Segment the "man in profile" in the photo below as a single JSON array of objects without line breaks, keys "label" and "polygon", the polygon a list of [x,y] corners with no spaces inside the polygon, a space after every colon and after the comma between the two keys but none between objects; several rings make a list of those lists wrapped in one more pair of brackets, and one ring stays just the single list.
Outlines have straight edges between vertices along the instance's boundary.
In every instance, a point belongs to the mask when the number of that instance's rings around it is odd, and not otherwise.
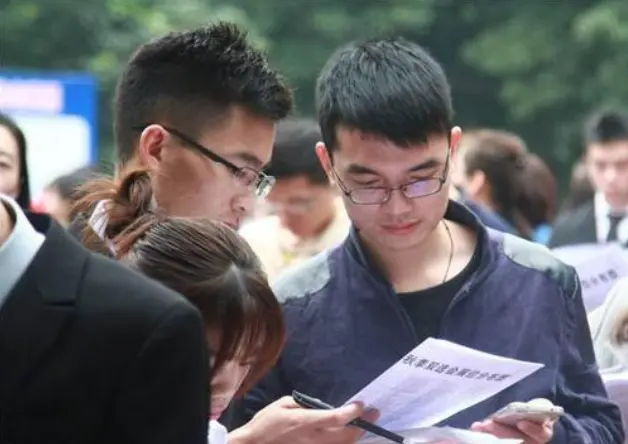
[{"label": "man in profile", "polygon": [[[203,217],[221,221],[236,229],[251,211],[256,197],[267,196],[275,180],[263,171],[271,157],[276,123],[290,114],[292,103],[291,91],[278,73],[269,66],[265,56],[248,42],[246,33],[233,24],[219,23],[203,28],[169,34],[142,45],[130,58],[119,80],[114,103],[114,128],[119,169],[143,167],[151,173],[156,206],[167,215],[185,217]],[[347,407],[326,412],[318,412],[301,409],[289,398],[272,406],[245,427],[241,427],[229,439],[235,443],[252,444],[317,444],[354,442],[361,430],[343,426],[364,412],[361,408]],[[102,229],[105,222],[96,208],[90,219],[94,231],[103,237],[102,253],[110,253]],[[75,221],[72,231],[80,232],[85,219]],[[229,425],[229,411],[220,420]],[[205,376],[211,376],[209,366]]]}]

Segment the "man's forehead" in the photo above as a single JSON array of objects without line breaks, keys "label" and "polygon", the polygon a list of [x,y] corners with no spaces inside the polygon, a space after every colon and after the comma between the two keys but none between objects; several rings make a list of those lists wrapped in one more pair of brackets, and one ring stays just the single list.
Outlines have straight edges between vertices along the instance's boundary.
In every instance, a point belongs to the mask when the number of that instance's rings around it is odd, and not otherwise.
[{"label": "man's forehead", "polygon": [[603,161],[623,160],[628,159],[628,141],[614,141],[607,143],[594,143],[589,146],[588,155],[590,158]]},{"label": "man's forehead", "polygon": [[7,147],[0,145],[0,158],[3,158],[13,160],[15,159],[15,153]]},{"label": "man's forehead", "polygon": [[446,139],[438,140],[432,140],[427,143],[420,143],[404,147],[399,146],[390,141],[376,137],[365,137],[357,136],[354,141],[363,143],[354,144],[350,143],[339,146],[332,154],[334,163],[338,163],[357,172],[367,169],[376,169],[380,166],[387,164],[401,166],[405,166],[409,170],[427,169],[445,163],[448,147]]},{"label": "man's forehead", "polygon": [[239,151],[229,156],[232,158],[238,160],[247,166],[258,169],[260,169],[268,163],[270,155],[267,159],[262,159],[254,153],[246,151]]}]

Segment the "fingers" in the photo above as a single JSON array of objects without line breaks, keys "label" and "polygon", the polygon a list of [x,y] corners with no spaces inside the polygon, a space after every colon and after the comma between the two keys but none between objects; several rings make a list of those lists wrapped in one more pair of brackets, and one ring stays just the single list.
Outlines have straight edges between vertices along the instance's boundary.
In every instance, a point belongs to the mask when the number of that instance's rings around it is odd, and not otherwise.
[{"label": "fingers", "polygon": [[471,427],[472,430],[487,433],[499,438],[509,438],[524,439],[525,437],[523,433],[516,429],[498,424],[491,420],[485,420],[485,421],[473,423]]},{"label": "fingers", "polygon": [[548,421],[542,424],[539,424],[527,421],[522,421],[517,424],[517,428],[535,441],[539,443],[545,443],[550,441],[553,435],[553,423]]},{"label": "fingers", "polygon": [[279,407],[288,408],[301,408],[294,400],[292,397],[288,396],[284,396],[271,404]]},{"label": "fingers", "polygon": [[361,417],[363,420],[374,423],[379,419],[380,415],[379,411],[372,409],[370,409],[365,411],[365,412]]},{"label": "fingers", "polygon": [[320,428],[344,427],[350,422],[360,417],[364,414],[364,409],[361,404],[354,403],[331,410],[313,410],[307,411],[310,422]]},{"label": "fingers", "polygon": [[541,444],[549,442],[553,435],[553,425],[550,421],[542,424],[535,423],[528,421],[522,421],[517,424],[516,428],[502,425],[489,420],[472,424],[471,428],[472,430],[491,434],[499,438],[513,438],[525,440],[528,442],[532,441]]}]

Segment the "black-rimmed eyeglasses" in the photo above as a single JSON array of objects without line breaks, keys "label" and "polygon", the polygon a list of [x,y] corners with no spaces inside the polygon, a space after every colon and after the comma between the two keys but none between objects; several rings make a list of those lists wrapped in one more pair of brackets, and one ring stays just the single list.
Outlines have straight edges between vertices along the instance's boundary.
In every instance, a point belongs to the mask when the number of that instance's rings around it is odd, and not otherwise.
[{"label": "black-rimmed eyeglasses", "polygon": [[396,187],[367,187],[351,189],[339,178],[335,170],[331,169],[333,173],[341,191],[351,202],[357,205],[376,205],[386,203],[390,198],[393,192],[399,190],[407,199],[412,199],[429,196],[440,192],[448,177],[450,160],[450,151],[448,150],[442,177],[435,177],[416,180]]},{"label": "black-rimmed eyeglasses", "polygon": [[[259,197],[265,197],[268,195],[275,183],[275,178],[264,173],[247,166],[239,167],[228,160],[219,155],[209,148],[201,144],[175,128],[161,125],[163,129],[175,136],[185,143],[185,145],[204,157],[209,159],[226,167],[236,179],[240,183],[247,188],[254,188],[255,194]],[[143,131],[148,125],[132,127],[136,131]]]}]

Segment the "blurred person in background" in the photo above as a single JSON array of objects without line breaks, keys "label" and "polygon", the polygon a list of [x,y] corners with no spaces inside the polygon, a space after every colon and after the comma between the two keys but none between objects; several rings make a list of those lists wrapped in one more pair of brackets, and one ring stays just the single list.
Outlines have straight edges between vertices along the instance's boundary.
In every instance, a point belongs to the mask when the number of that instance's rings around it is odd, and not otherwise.
[{"label": "blurred person in background", "polygon": [[73,215],[71,211],[72,207],[81,196],[80,188],[87,182],[95,177],[96,173],[94,169],[90,167],[83,167],[57,178],[45,188],[39,201],[39,206],[41,211],[48,214],[64,227],[68,227],[73,219]]},{"label": "blurred person in background", "polygon": [[259,218],[245,225],[241,232],[261,259],[271,281],[288,266],[293,265],[311,257],[326,249],[337,246],[348,234],[350,223],[340,197],[330,182],[316,155],[315,146],[322,139],[317,122],[310,119],[289,119],[279,123],[271,161],[265,171],[276,179],[276,183],[266,199],[272,215]]},{"label": "blurred person in background", "polygon": [[462,137],[454,169],[453,182],[460,192],[464,202],[472,207],[477,206],[488,210],[500,220],[501,231],[517,234],[526,237],[526,228],[517,211],[517,201],[522,191],[521,173],[527,149],[523,141],[516,135],[503,131],[487,129],[466,132]]},{"label": "blurred person in background", "polygon": [[595,191],[593,199],[561,215],[556,222],[550,242],[550,246],[555,247],[578,244],[617,242],[625,245],[628,240],[628,222],[625,217],[628,206],[628,112],[622,109],[604,109],[593,114],[586,122],[584,136],[586,146],[585,159],[589,177]]},{"label": "blurred person in background", "polygon": [[25,135],[14,120],[6,114],[0,113],[0,193],[4,194],[15,199],[23,209],[29,209],[31,201],[27,163],[27,145]]},{"label": "blurred person in background", "polygon": [[590,312],[588,316],[596,357],[597,364],[602,371],[628,371],[628,278],[622,278],[615,284],[606,297],[602,305]]},{"label": "blurred person in background", "polygon": [[[248,43],[246,33],[233,24],[219,23],[207,27],[184,32],[172,33],[144,44],[131,56],[119,80],[114,101],[114,131],[119,172],[140,165],[149,170],[153,182],[155,205],[171,216],[201,216],[224,222],[236,229],[252,209],[256,195],[265,196],[273,185],[273,179],[261,171],[270,160],[276,122],[289,115],[292,104],[292,93],[278,74],[270,68],[264,55]],[[87,213],[71,230],[78,233],[91,216]],[[107,221],[91,227],[101,234]],[[96,216],[100,209],[96,207],[91,215]]]},{"label": "blurred person in background", "polygon": [[556,215],[558,185],[555,177],[548,165],[537,155],[533,153],[528,153],[525,158],[522,173],[522,191],[517,202],[517,210],[522,218],[521,220],[525,237],[538,243],[548,244],[551,234],[552,224]]},{"label": "blurred person in background", "polygon": [[[88,193],[79,203],[79,207],[89,208],[97,201],[105,199],[109,202],[108,213],[107,236],[115,246],[117,258],[134,269],[178,292],[199,310],[204,321],[210,352],[213,358],[208,372],[211,388],[210,444],[237,444],[326,442],[322,424],[304,420],[289,429],[278,412],[294,405],[290,398],[285,398],[268,407],[249,423],[227,435],[226,427],[217,422],[234,397],[240,397],[274,365],[283,347],[285,336],[285,327],[281,308],[269,285],[261,263],[249,245],[238,233],[222,223],[200,218],[168,217],[153,211],[151,181],[149,175],[143,171],[133,171],[122,177],[118,185],[107,179],[91,182]],[[351,437],[359,435],[359,430],[344,427],[360,410],[355,406],[348,406],[321,417],[327,420],[326,425],[340,427],[345,436]],[[98,247],[98,238],[89,232],[85,232],[86,247]],[[332,433],[338,443],[343,433]],[[301,411],[305,414],[321,415],[315,412]]]},{"label": "blurred person in background", "polygon": [[584,160],[581,160],[576,163],[572,169],[569,185],[569,189],[567,194],[561,205],[560,214],[573,210],[585,204],[593,201],[595,195],[595,191],[589,177],[588,166]]}]

